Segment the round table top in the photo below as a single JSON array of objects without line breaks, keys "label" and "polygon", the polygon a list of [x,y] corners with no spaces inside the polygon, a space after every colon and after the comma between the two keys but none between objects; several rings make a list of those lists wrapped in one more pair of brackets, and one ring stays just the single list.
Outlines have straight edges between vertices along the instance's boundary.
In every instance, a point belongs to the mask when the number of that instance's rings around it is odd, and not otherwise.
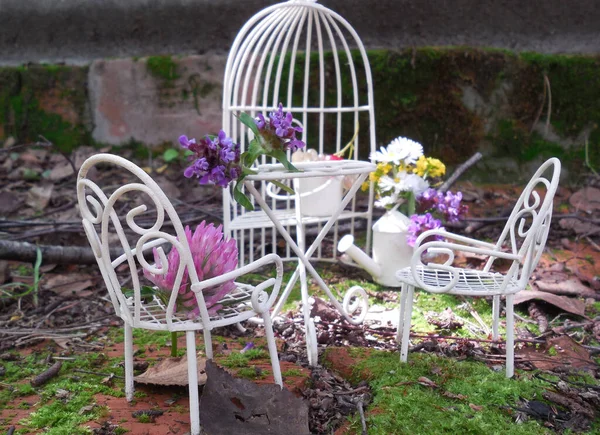
[{"label": "round table top", "polygon": [[317,177],[328,176],[338,176],[369,173],[376,169],[376,164],[367,161],[353,160],[330,160],[326,161],[319,161],[297,162],[292,164],[300,171],[296,172],[286,170],[282,164],[268,164],[260,165],[255,168],[257,174],[248,175],[245,179],[255,181],[288,179]]}]

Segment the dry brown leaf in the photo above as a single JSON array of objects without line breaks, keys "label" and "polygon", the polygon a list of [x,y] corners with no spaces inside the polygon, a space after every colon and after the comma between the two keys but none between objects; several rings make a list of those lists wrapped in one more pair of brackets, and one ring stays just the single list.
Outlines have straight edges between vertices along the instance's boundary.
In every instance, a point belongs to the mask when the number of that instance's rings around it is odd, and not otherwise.
[{"label": "dry brown leaf", "polygon": [[[139,383],[161,385],[173,385],[188,386],[187,361],[187,356],[175,358],[167,358],[159,362],[140,375],[135,377],[135,381]],[[198,385],[204,385],[207,379],[205,371],[206,361],[204,357],[198,356],[197,360],[198,368]]]},{"label": "dry brown leaf", "polygon": [[17,195],[14,193],[6,191],[2,191],[0,194],[0,216],[4,217],[11,214],[20,208],[23,203],[23,199],[22,196]]},{"label": "dry brown leaf", "polygon": [[73,168],[70,163],[63,158],[62,161],[54,165],[47,178],[52,181],[58,181],[73,175],[74,173]]},{"label": "dry brown leaf", "polygon": [[[538,349],[532,347],[528,347],[517,350],[517,353],[533,364],[534,367],[541,370],[554,370],[558,368],[566,366],[586,370],[595,370],[596,364],[590,359],[589,352],[567,335],[562,335],[548,340],[544,348]],[[548,353],[551,348],[555,354],[551,356]]]},{"label": "dry brown leaf", "polygon": [[83,296],[80,292],[92,286],[94,282],[94,278],[92,274],[70,273],[68,274],[47,274],[42,277],[42,284],[45,289],[50,290],[60,295],[68,296],[77,294]]},{"label": "dry brown leaf", "polygon": [[483,408],[483,406],[479,406],[471,403],[469,403],[469,407],[474,411],[481,411]]},{"label": "dry brown leaf", "polygon": [[418,379],[418,383],[424,386],[432,388],[438,388],[438,385],[427,377],[419,377]]},{"label": "dry brown leaf", "polygon": [[600,210],[600,189],[592,187],[586,187],[574,193],[569,199],[570,204],[576,208],[576,209],[584,211],[591,214],[596,210]]},{"label": "dry brown leaf", "polygon": [[448,391],[445,391],[441,394],[444,396],[453,399],[463,400],[467,398],[469,397],[461,394],[455,394]]},{"label": "dry brown leaf", "polygon": [[54,186],[51,184],[47,184],[45,185],[32,187],[27,193],[26,204],[36,210],[42,210],[46,208],[51,198]]},{"label": "dry brown leaf", "polygon": [[565,229],[572,230],[577,234],[586,234],[591,233],[597,230],[600,231],[600,227],[596,225],[591,222],[583,221],[576,218],[564,218],[559,220],[559,224],[561,228]]},{"label": "dry brown leaf", "polygon": [[535,290],[528,290],[520,292],[515,295],[514,302],[515,305],[534,299],[546,302],[558,307],[567,312],[578,315],[584,316],[585,308],[585,304],[583,301],[576,299]]}]

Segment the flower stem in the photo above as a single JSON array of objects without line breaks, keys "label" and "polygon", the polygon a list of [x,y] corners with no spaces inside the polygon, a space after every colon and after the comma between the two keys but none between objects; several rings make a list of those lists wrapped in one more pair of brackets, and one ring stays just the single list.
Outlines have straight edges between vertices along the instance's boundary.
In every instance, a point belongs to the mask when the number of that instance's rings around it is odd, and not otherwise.
[{"label": "flower stem", "polygon": [[356,122],[355,131],[353,136],[349,142],[342,149],[335,153],[334,152],[334,156],[345,158],[345,153],[350,147],[349,158],[352,158],[352,154],[354,150],[354,143],[359,132],[359,124],[360,123]]},{"label": "flower stem", "polygon": [[416,199],[413,191],[408,192],[408,199],[407,197],[408,202],[407,206],[408,216],[409,217],[415,214],[416,208]]},{"label": "flower stem", "polygon": [[175,332],[171,332],[171,357],[177,357],[178,355],[178,349],[177,336],[177,332],[173,331]]}]

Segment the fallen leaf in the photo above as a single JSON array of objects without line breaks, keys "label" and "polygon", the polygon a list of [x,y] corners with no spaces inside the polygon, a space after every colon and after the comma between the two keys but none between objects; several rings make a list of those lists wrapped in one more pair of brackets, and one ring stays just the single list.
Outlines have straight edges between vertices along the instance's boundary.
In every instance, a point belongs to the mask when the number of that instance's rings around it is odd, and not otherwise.
[{"label": "fallen leaf", "polygon": [[[157,363],[142,374],[135,377],[135,381],[139,383],[161,385],[173,385],[188,386],[187,356],[174,358],[167,358]],[[205,371],[206,359],[198,355],[197,361],[198,369],[198,385],[204,385],[207,379]]]},{"label": "fallen leaf", "polygon": [[600,227],[591,222],[585,221],[580,220],[576,218],[564,218],[559,220],[559,224],[561,228],[574,231],[577,234],[584,234],[593,233],[596,231],[600,231]]},{"label": "fallen leaf", "polygon": [[576,209],[584,211],[591,214],[596,210],[600,210],[600,189],[592,187],[586,187],[574,193],[569,199],[570,204],[576,208]]},{"label": "fallen leaf", "polygon": [[585,304],[583,301],[576,299],[545,292],[533,290],[526,290],[516,294],[514,298],[514,304],[517,305],[533,299],[544,301],[560,308],[564,311],[581,316],[584,316],[585,308]]},{"label": "fallen leaf", "polygon": [[[566,366],[586,370],[595,370],[597,366],[590,358],[588,351],[568,336],[562,335],[548,340],[544,347],[537,349],[531,346],[516,350],[517,354],[523,357],[527,360],[536,368],[542,370],[553,370]],[[555,355],[548,355],[550,349],[554,350]]]},{"label": "fallen leaf", "polygon": [[5,217],[9,215],[17,210],[22,206],[23,202],[22,196],[17,195],[14,193],[6,191],[2,191],[0,194],[0,216]]},{"label": "fallen leaf", "polygon": [[51,290],[57,294],[65,296],[76,295],[83,296],[82,291],[92,286],[94,282],[94,277],[89,274],[70,273],[68,274],[45,274],[42,279],[42,284],[45,289]]},{"label": "fallen leaf", "polygon": [[27,193],[26,204],[38,211],[46,208],[51,198],[54,186],[50,184],[45,185],[32,187]]},{"label": "fallen leaf", "polygon": [[62,161],[54,165],[47,178],[51,181],[58,181],[66,178],[74,174],[73,168],[70,163],[64,160],[64,157]]},{"label": "fallen leaf", "polygon": [[469,403],[469,407],[474,411],[481,411],[483,408],[483,406],[473,405],[475,404]]},{"label": "fallen leaf", "polygon": [[438,385],[427,377],[419,377],[418,379],[418,383],[424,386],[432,388],[438,388]]},{"label": "fallen leaf", "polygon": [[445,391],[441,394],[444,396],[453,399],[463,400],[469,397],[461,394],[455,394],[448,391]]},{"label": "fallen leaf", "polygon": [[203,390],[200,405],[200,414],[203,418],[202,423],[203,429],[212,435],[247,434],[283,434],[306,435],[310,434],[308,422],[308,405],[307,401],[295,396],[291,391],[274,384],[256,384],[249,380],[235,378],[209,360],[206,365],[208,380]]}]

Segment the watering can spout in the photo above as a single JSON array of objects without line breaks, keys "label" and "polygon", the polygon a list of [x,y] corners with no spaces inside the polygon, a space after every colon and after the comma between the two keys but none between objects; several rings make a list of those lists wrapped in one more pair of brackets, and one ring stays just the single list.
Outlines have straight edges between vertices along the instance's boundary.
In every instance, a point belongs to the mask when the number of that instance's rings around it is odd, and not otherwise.
[{"label": "watering can spout", "polygon": [[375,261],[359,248],[354,245],[354,237],[351,235],[346,235],[338,242],[338,251],[345,253],[355,262],[369,273],[377,282],[382,274],[382,268]]}]

